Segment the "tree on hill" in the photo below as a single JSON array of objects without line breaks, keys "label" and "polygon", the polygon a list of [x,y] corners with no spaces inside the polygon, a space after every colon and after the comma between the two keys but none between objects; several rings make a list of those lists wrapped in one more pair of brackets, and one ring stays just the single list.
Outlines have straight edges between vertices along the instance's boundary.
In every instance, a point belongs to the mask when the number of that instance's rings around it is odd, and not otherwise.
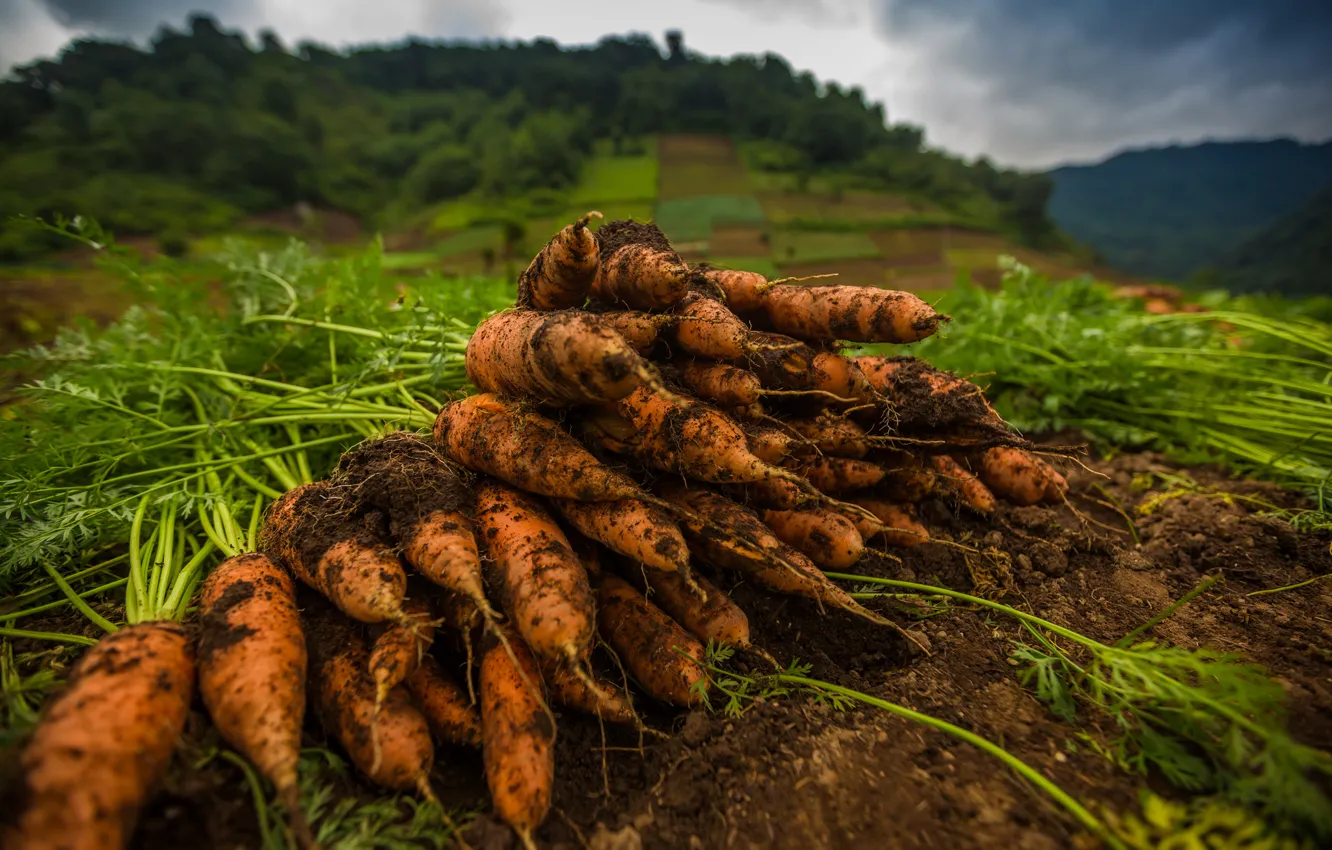
[{"label": "tree on hill", "polygon": [[[661,132],[708,132],[770,142],[776,159],[790,172],[838,172],[869,187],[910,189],[938,197],[940,204],[988,204],[1014,233],[1033,235],[1050,230],[1041,206],[1048,191],[1041,176],[974,166],[925,147],[920,128],[887,125],[881,105],[867,103],[861,90],[824,85],[772,54],[715,60],[686,52],[682,33],[669,35],[670,56],[647,36],[606,37],[594,46],[562,49],[549,39],[523,43],[447,43],[419,40],[338,51],[304,41],[290,51],[272,32],[262,33],[256,46],[207,15],[193,15],[184,31],[163,26],[146,47],[92,39],[73,40],[58,57],[15,68],[0,89],[0,216],[56,212],[94,216],[113,231],[150,233],[218,228],[244,214],[305,202],[347,210],[376,225],[451,197],[477,191],[500,198],[567,187],[576,181],[587,152],[598,138],[627,140]],[[46,248],[26,233],[0,233],[0,258],[13,258]]]}]

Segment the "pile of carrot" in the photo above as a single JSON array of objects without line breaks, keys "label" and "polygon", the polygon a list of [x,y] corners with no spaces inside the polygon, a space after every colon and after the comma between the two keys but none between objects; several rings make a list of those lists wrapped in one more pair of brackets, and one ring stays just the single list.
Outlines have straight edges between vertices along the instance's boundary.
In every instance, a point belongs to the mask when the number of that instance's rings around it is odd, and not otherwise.
[{"label": "pile of carrot", "polygon": [[[919,637],[857,602],[823,573],[848,568],[877,547],[912,547],[932,540],[916,506],[933,498],[988,516],[1002,499],[1021,506],[1062,501],[1067,485],[1060,473],[996,415],[978,386],[910,356],[857,356],[849,345],[919,342],[949,320],[913,294],[871,288],[766,279],[759,274],[688,265],[654,225],[612,220],[593,233],[590,214],[558,232],[520,277],[517,305],[485,320],[471,337],[465,360],[475,393],[445,404],[428,435],[397,433],[352,447],[327,479],[291,489],[269,507],[256,552],[237,554],[215,570],[203,587],[193,645],[199,692],[222,735],[273,783],[302,845],[315,844],[300,812],[294,765],[307,724],[341,747],[365,777],[385,788],[431,795],[429,778],[439,745],[480,747],[494,810],[528,845],[551,809],[557,710],[571,710],[643,730],[636,699],[687,707],[702,703],[709,688],[704,647],[716,641],[769,658],[751,639],[749,620],[726,591],[740,582],[805,599],[887,627],[886,639]],[[116,801],[126,815],[145,798],[142,790]]]}]

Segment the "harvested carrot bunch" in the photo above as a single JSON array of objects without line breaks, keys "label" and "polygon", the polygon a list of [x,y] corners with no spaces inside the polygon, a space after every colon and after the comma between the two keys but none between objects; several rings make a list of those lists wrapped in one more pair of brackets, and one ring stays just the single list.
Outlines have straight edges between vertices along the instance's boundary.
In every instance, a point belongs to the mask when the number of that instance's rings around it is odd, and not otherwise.
[{"label": "harvested carrot bunch", "polygon": [[[558,707],[645,731],[640,705],[694,706],[708,699],[707,644],[725,643],[765,663],[773,661],[731,591],[741,582],[884,627],[884,639],[929,649],[923,636],[862,605],[823,572],[846,570],[875,548],[938,545],[916,505],[933,499],[987,517],[1001,500],[1020,505],[1062,501],[1068,484],[989,404],[980,387],[913,357],[851,356],[843,342],[910,343],[931,336],[946,319],[914,295],[871,288],[767,280],[758,274],[688,266],[655,225],[615,220],[593,231],[593,212],[561,230],[521,274],[517,304],[482,321],[466,347],[466,372],[478,392],[441,405],[430,434],[390,433],[349,448],[326,480],[292,485],[269,505],[261,534],[256,502],[249,537],[203,582],[197,639],[174,623],[143,622],[107,639],[87,656],[68,696],[56,704],[25,759],[36,801],[11,834],[17,847],[53,847],[33,838],[40,830],[106,828],[112,847],[165,767],[195,683],[222,736],[273,783],[302,845],[315,843],[299,805],[294,769],[304,725],[318,727],[371,783],[429,798],[436,747],[479,746],[495,811],[529,847],[552,806]],[[133,782],[101,785],[84,781],[115,754],[91,750],[76,764],[58,750],[95,736],[125,736],[143,753]],[[160,733],[142,741],[121,727],[110,705],[155,715]],[[109,707],[100,725],[83,732],[67,710],[75,697]],[[89,823],[63,825],[59,802],[71,793],[98,815]],[[125,659],[151,647],[137,674]],[[170,694],[154,690],[147,674],[171,683]]]}]

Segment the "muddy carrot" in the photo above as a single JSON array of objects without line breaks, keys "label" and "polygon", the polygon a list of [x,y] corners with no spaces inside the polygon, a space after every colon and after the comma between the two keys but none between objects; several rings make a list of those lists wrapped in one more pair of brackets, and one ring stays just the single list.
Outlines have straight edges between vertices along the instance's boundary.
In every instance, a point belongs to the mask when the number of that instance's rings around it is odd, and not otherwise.
[{"label": "muddy carrot", "polygon": [[512,827],[527,847],[535,848],[531,833],[543,822],[549,811],[554,780],[554,728],[541,696],[533,692],[529,683],[541,683],[539,665],[517,633],[504,627],[506,641],[502,642],[493,634],[487,634],[481,665],[481,717],[485,774],[497,814]]},{"label": "muddy carrot", "polygon": [[666,614],[648,601],[628,583],[617,576],[608,575],[603,578],[599,595],[598,626],[601,634],[633,676],[654,699],[680,706],[700,705],[702,698],[698,689],[707,687],[707,680],[701,664],[704,658],[704,647]]},{"label": "muddy carrot", "polygon": [[601,227],[597,233],[600,254],[598,270],[592,285],[592,295],[599,300],[611,304],[623,304],[633,309],[646,310],[664,310],[674,306],[688,291],[690,275],[688,267],[656,226],[628,221],[612,221]]},{"label": "muddy carrot", "polygon": [[530,398],[547,404],[587,404],[618,400],[643,383],[657,383],[646,361],[618,334],[604,325],[597,315],[575,311],[545,312],[512,308],[489,317],[478,326],[467,344],[465,363],[470,381],[483,392]]},{"label": "muddy carrot", "polygon": [[821,492],[833,496],[870,488],[884,480],[888,473],[883,467],[869,461],[850,458],[826,456],[794,458],[783,463],[787,468],[803,476]]},{"label": "muddy carrot", "polygon": [[918,521],[914,507],[910,504],[896,504],[880,498],[865,496],[858,496],[853,499],[854,503],[870,512],[877,518],[878,524],[862,520],[857,526],[865,540],[876,538],[892,545],[906,547],[914,546],[929,540],[930,536],[925,526]]},{"label": "muddy carrot", "polygon": [[854,421],[845,417],[823,414],[813,418],[793,418],[785,420],[785,424],[823,453],[839,457],[862,459],[868,454],[870,446],[866,430]]},{"label": "muddy carrot", "polygon": [[605,466],[580,444],[550,420],[491,394],[478,394],[444,405],[434,425],[434,439],[456,463],[475,471],[483,472],[523,490],[545,496],[586,501],[612,501],[642,498],[643,493],[628,477]]},{"label": "muddy carrot", "polygon": [[567,668],[554,665],[542,665],[542,673],[551,697],[556,704],[615,723],[636,724],[640,721],[625,692],[613,683],[602,677],[594,677],[590,682],[571,673]]},{"label": "muddy carrot", "polygon": [[758,376],[746,370],[730,365],[703,360],[694,360],[683,363],[678,371],[682,385],[695,396],[721,407],[745,407],[760,402],[762,389]]},{"label": "muddy carrot", "polygon": [[0,836],[6,850],[97,850],[126,847],[147,795],[162,781],[186,721],[195,683],[195,660],[190,635],[174,622],[152,621],[125,627],[99,641],[78,660],[67,687],[45,713],[18,759],[24,778],[26,804]]},{"label": "muddy carrot", "polygon": [[759,287],[762,310],[776,332],[802,339],[826,341],[845,340],[872,343],[913,343],[934,334],[940,322],[949,318],[939,314],[928,304],[913,294],[868,287],[829,285],[807,285],[774,283]]},{"label": "muddy carrot", "polygon": [[951,493],[958,503],[978,513],[986,515],[990,514],[995,510],[996,504],[994,494],[979,479],[974,473],[964,467],[955,459],[947,455],[939,454],[930,456],[930,463],[941,486]]},{"label": "muddy carrot", "polygon": [[1045,502],[1059,502],[1062,498],[1061,483],[1066,488],[1063,478],[1041,459],[1021,449],[1008,447],[997,447],[981,451],[978,465],[981,480],[998,496],[1016,504],[1025,506]]},{"label": "muddy carrot", "polygon": [[291,577],[263,554],[249,553],[228,558],[212,571],[203,584],[199,600],[198,682],[202,700],[223,739],[250,761],[273,784],[286,809],[299,843],[307,849],[315,844],[300,803],[297,769],[305,709],[307,654]]},{"label": "muddy carrot", "polygon": [[262,533],[261,551],[288,568],[304,583],[318,591],[348,616],[367,623],[396,620],[401,617],[407,576],[398,558],[389,547],[351,517],[352,506],[326,481],[300,486],[287,492],[269,508],[268,518]]},{"label": "muddy carrot", "polygon": [[445,673],[433,655],[426,654],[405,683],[426,721],[434,740],[461,745],[480,746],[482,742],[480,718],[464,690]]},{"label": "muddy carrot", "polygon": [[695,580],[706,595],[706,602],[678,577],[667,574],[636,572],[631,564],[626,567],[626,575],[635,588],[646,593],[648,600],[658,606],[702,643],[713,641],[743,648],[750,648],[750,629],[747,616],[722,589],[702,576],[695,576]]},{"label": "muddy carrot", "polygon": [[794,511],[768,510],[763,511],[763,520],[779,539],[798,550],[824,569],[842,569],[857,563],[864,550],[863,538],[851,518],[822,507],[812,507]]},{"label": "muddy carrot", "polygon": [[584,568],[575,555],[563,533],[549,513],[530,495],[487,479],[477,485],[477,520],[505,609],[527,646],[542,660],[585,668],[593,640],[595,600]]},{"label": "muddy carrot", "polygon": [[369,655],[369,669],[375,684],[377,705],[383,703],[391,689],[406,680],[417,668],[433,642],[434,634],[433,616],[427,603],[420,597],[405,601],[403,619],[385,626],[375,638]]},{"label": "muddy carrot", "polygon": [[558,232],[536,256],[519,278],[518,299],[519,306],[529,306],[539,310],[557,310],[580,306],[586,299],[597,270],[599,254],[595,236],[588,226],[591,218],[602,218],[601,212],[591,211]]},{"label": "muddy carrot", "polygon": [[552,500],[552,504],[563,518],[581,534],[602,544],[612,551],[641,562],[658,571],[675,572],[688,576],[690,572],[687,546],[676,522],[661,508],[640,501],[626,500],[615,502],[581,502],[570,500]]},{"label": "muddy carrot", "polygon": [[735,360],[745,356],[750,329],[722,303],[699,292],[690,292],[673,308],[678,319],[672,330],[673,341],[685,353],[696,356],[716,360]]},{"label": "muddy carrot", "polygon": [[604,327],[614,331],[639,354],[647,354],[655,346],[663,329],[670,327],[677,321],[678,317],[632,310],[609,310],[594,314],[597,321]]}]

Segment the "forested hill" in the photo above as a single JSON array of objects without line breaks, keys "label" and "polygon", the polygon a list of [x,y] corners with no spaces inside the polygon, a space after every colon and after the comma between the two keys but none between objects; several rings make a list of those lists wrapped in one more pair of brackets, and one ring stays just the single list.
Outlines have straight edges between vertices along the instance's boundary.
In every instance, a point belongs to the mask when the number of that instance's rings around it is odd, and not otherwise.
[{"label": "forested hill", "polygon": [[[882,105],[867,103],[861,91],[822,83],[772,54],[712,61],[687,52],[674,37],[668,53],[646,36],[610,37],[589,48],[563,49],[551,42],[473,45],[414,41],[335,52],[310,42],[289,48],[268,32],[254,45],[205,16],[193,16],[186,32],[163,28],[146,48],[90,39],[72,42],[57,59],[18,67],[0,90],[0,214],[89,214],[119,232],[203,231],[223,228],[243,215],[306,202],[352,212],[370,226],[390,228],[429,204],[468,194],[497,199],[569,186],[596,141],[629,147],[646,134],[675,131],[721,133],[743,140],[765,140],[759,167],[844,178],[848,186],[909,191],[947,209],[988,209],[997,227],[1030,244],[1056,238],[1044,213],[1051,185],[1046,176],[996,169],[985,159],[971,164],[926,147],[920,127],[887,124]],[[31,234],[10,229],[0,239],[0,259],[14,259],[41,249]]]},{"label": "forested hill", "polygon": [[1242,245],[1219,264],[1214,281],[1234,291],[1255,292],[1279,292],[1291,295],[1332,295],[1332,185],[1329,185],[1298,209]]},{"label": "forested hill", "polygon": [[1092,246],[1112,265],[1138,275],[1182,280],[1201,270],[1226,264],[1239,246],[1310,201],[1320,188],[1332,184],[1332,142],[1312,146],[1289,140],[1261,142],[1215,143],[1126,151],[1098,164],[1067,167],[1049,172],[1055,184],[1048,212],[1057,225],[1074,238]]}]

